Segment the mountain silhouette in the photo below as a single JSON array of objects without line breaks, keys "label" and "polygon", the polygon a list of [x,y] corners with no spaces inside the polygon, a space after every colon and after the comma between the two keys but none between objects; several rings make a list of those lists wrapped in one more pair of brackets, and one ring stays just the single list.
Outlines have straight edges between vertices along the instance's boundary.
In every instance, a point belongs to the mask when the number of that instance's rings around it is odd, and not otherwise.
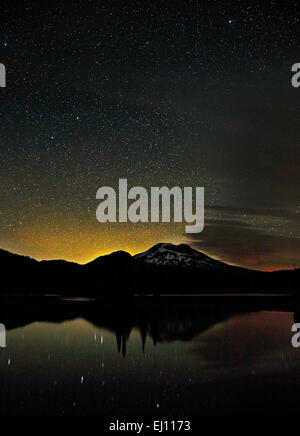
[{"label": "mountain silhouette", "polygon": [[1,285],[0,295],[32,294],[37,295],[54,294],[66,296],[125,297],[137,294],[141,295],[148,294],[184,294],[238,292],[252,293],[293,292],[297,289],[299,282],[300,270],[290,271],[265,272],[252,270],[230,265],[212,258],[184,244],[176,245],[165,243],[156,245],[146,252],[133,256],[126,252],[119,251],[106,256],[102,256],[84,265],[60,260],[54,261],[37,261],[28,257],[13,254],[0,249]]},{"label": "mountain silhouette", "polygon": [[[200,252],[185,244],[176,245],[168,243],[161,243],[156,245],[149,250],[143,253],[135,255],[134,258],[139,261],[159,266],[173,266],[192,269],[200,269],[204,271],[216,271],[227,270],[234,267],[226,264],[226,263],[216,260]],[[242,267],[237,269],[242,270]]]}]

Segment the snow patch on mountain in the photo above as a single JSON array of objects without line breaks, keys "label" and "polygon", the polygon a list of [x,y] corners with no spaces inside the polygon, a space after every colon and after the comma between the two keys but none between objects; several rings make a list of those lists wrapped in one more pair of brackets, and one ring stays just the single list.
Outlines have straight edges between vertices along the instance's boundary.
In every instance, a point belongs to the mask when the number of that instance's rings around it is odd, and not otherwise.
[{"label": "snow patch on mountain", "polygon": [[136,260],[155,265],[162,266],[176,266],[188,268],[217,269],[224,268],[225,264],[215,260],[196,250],[184,244],[179,245],[175,245],[168,243],[161,243],[163,244],[158,244],[146,252],[133,256]]}]

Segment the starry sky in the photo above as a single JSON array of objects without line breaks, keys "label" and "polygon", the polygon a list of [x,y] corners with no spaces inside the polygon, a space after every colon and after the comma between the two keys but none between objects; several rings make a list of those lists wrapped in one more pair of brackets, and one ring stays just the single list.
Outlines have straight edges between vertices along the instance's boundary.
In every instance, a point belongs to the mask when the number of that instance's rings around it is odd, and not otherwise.
[{"label": "starry sky", "polygon": [[[159,242],[187,243],[212,256],[230,263],[265,270],[288,268],[300,263],[300,200],[299,196],[300,180],[300,91],[291,86],[291,66],[300,61],[300,14],[298,2],[207,1],[121,2],[85,0],[69,2],[5,1],[1,4],[0,27],[0,60],[7,68],[7,87],[0,89],[0,248],[40,259],[62,258],[82,263],[119,249],[126,250],[133,254],[147,249]],[[204,232],[196,235],[184,235],[184,224],[101,224],[96,221],[96,190],[103,185],[117,188],[119,178],[127,178],[130,186],[204,186],[206,194],[206,219]]]}]

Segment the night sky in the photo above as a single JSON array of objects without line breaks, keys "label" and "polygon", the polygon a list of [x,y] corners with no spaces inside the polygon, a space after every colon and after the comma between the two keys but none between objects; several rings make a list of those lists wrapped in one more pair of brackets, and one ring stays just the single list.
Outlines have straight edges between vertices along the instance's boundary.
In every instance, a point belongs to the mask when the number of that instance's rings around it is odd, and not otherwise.
[{"label": "night sky", "polygon": [[[133,254],[147,249],[159,242],[188,243],[210,255],[230,263],[261,269],[291,268],[300,262],[300,152],[300,90],[291,86],[291,66],[300,61],[300,6],[298,2],[203,1],[112,2],[87,0],[71,2],[4,1],[0,5],[0,60],[7,68],[7,88],[0,90],[0,248],[40,259],[62,258],[82,263],[121,248]],[[204,233],[192,236],[184,234],[184,224],[101,224],[96,221],[96,191],[101,185],[117,187],[119,178],[128,178],[129,186],[204,186],[206,191],[206,220]]]}]

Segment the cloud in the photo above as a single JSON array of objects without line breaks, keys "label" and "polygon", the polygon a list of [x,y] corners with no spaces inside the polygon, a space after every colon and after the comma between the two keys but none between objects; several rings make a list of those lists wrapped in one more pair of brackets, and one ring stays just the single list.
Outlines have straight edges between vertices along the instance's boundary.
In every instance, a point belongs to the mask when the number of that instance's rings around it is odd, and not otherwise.
[{"label": "cloud", "polygon": [[229,263],[256,269],[267,269],[290,268],[295,264],[300,265],[300,227],[299,220],[296,220],[297,214],[292,211],[268,211],[258,210],[246,211],[241,209],[227,208],[209,208],[207,212],[208,217],[206,221],[204,230],[201,234],[189,235],[189,243],[195,248]]}]

